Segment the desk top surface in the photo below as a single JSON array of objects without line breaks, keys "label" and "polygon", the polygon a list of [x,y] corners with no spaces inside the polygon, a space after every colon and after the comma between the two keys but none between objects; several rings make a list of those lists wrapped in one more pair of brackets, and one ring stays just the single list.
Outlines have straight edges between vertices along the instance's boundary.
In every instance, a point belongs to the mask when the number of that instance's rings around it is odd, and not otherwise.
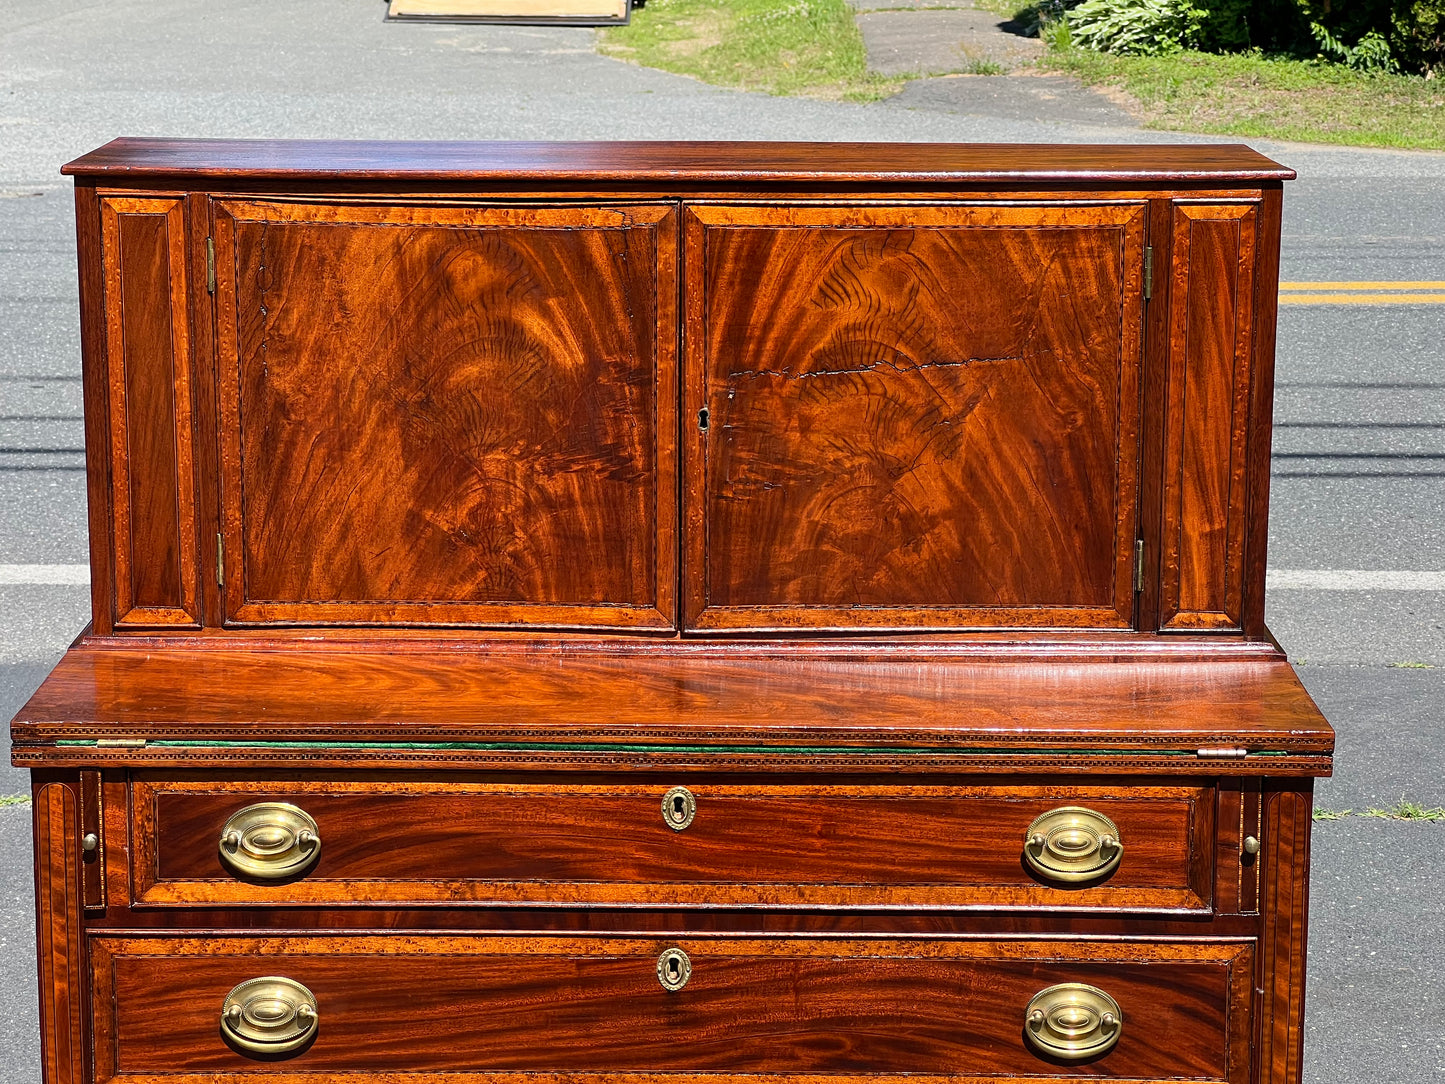
[{"label": "desk top surface", "polygon": [[197,176],[261,179],[317,180],[340,176],[364,180],[507,180],[652,183],[763,182],[977,183],[1010,181],[1027,184],[1089,182],[1278,181],[1293,179],[1296,173],[1244,145],[1198,144],[1102,145],[734,142],[424,142],[119,138],[65,165],[63,174],[112,179],[127,176],[176,179]]}]

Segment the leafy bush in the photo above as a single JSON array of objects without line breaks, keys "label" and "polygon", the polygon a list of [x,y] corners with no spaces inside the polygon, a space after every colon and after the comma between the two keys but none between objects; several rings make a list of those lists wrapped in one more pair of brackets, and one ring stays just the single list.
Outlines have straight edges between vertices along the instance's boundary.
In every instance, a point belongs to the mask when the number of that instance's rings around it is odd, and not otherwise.
[{"label": "leafy bush", "polygon": [[1445,74],[1445,0],[1395,0],[1390,29],[1390,40],[1393,51],[1407,70],[1423,72],[1430,75]]},{"label": "leafy bush", "polygon": [[1369,31],[1362,36],[1355,46],[1346,46],[1319,23],[1312,23],[1311,28],[1323,56],[1358,71],[1396,73],[1399,68],[1392,55],[1388,41],[1376,31]]},{"label": "leafy bush", "polygon": [[1187,0],[1086,0],[1068,13],[1067,20],[1073,42],[1083,48],[1124,55],[1164,55],[1197,45],[1200,29],[1207,13]]}]

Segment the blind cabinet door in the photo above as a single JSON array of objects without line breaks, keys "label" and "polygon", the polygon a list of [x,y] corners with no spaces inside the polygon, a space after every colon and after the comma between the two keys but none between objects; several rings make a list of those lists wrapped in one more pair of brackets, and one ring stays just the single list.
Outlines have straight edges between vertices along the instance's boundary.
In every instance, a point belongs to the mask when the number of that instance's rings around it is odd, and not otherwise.
[{"label": "blind cabinet door", "polygon": [[668,629],[675,625],[676,239],[673,205],[557,206],[380,205],[237,199],[215,202],[226,620],[228,624],[373,624]]},{"label": "blind cabinet door", "polygon": [[1134,623],[1133,552],[1137,526],[1145,204],[1124,202],[825,206],[689,205],[685,210],[685,621],[692,629],[729,631],[1061,627],[1130,628]]}]

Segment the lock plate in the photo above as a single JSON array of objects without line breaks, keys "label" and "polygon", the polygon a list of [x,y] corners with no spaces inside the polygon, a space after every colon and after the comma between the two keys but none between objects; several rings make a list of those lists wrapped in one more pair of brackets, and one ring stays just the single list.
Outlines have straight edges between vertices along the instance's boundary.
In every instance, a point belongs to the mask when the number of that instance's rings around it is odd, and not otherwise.
[{"label": "lock plate", "polygon": [[690,977],[691,969],[690,959],[685,951],[677,947],[671,947],[661,952],[657,964],[657,976],[662,987],[669,992],[679,991],[686,985]]},{"label": "lock plate", "polygon": [[696,812],[696,801],[694,795],[684,786],[675,786],[666,792],[661,804],[663,818],[669,827],[676,831],[682,831],[691,825]]}]

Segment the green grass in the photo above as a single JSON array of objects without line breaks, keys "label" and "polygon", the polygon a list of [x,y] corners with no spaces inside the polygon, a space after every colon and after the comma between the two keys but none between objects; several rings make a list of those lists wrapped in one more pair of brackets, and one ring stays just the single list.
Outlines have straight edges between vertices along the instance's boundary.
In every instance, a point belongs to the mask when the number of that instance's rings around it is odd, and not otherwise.
[{"label": "green grass", "polygon": [[30,796],[26,794],[14,794],[10,795],[0,795],[0,807],[18,806],[30,804],[31,800]]},{"label": "green grass", "polygon": [[1398,803],[1388,808],[1372,807],[1360,812],[1349,809],[1335,811],[1317,807],[1313,810],[1313,821],[1334,821],[1349,817],[1358,817],[1396,821],[1412,821],[1445,822],[1445,807],[1426,807],[1419,803],[1402,798]]},{"label": "green grass", "polygon": [[1070,46],[1059,33],[1044,29],[1050,46],[1039,67],[1075,75],[1086,84],[1110,89],[1149,128],[1306,142],[1409,149],[1445,149],[1445,80],[1428,80],[1412,76],[1363,74],[1338,65],[1249,54],[1217,55],[1187,51],[1164,57],[1127,57],[1107,55]]},{"label": "green grass", "polygon": [[862,37],[844,0],[650,0],[646,7],[633,11],[631,25],[602,31],[598,46],[605,55],[693,77],[711,84],[766,93],[859,101],[875,100],[896,93],[904,80],[868,74]]}]

